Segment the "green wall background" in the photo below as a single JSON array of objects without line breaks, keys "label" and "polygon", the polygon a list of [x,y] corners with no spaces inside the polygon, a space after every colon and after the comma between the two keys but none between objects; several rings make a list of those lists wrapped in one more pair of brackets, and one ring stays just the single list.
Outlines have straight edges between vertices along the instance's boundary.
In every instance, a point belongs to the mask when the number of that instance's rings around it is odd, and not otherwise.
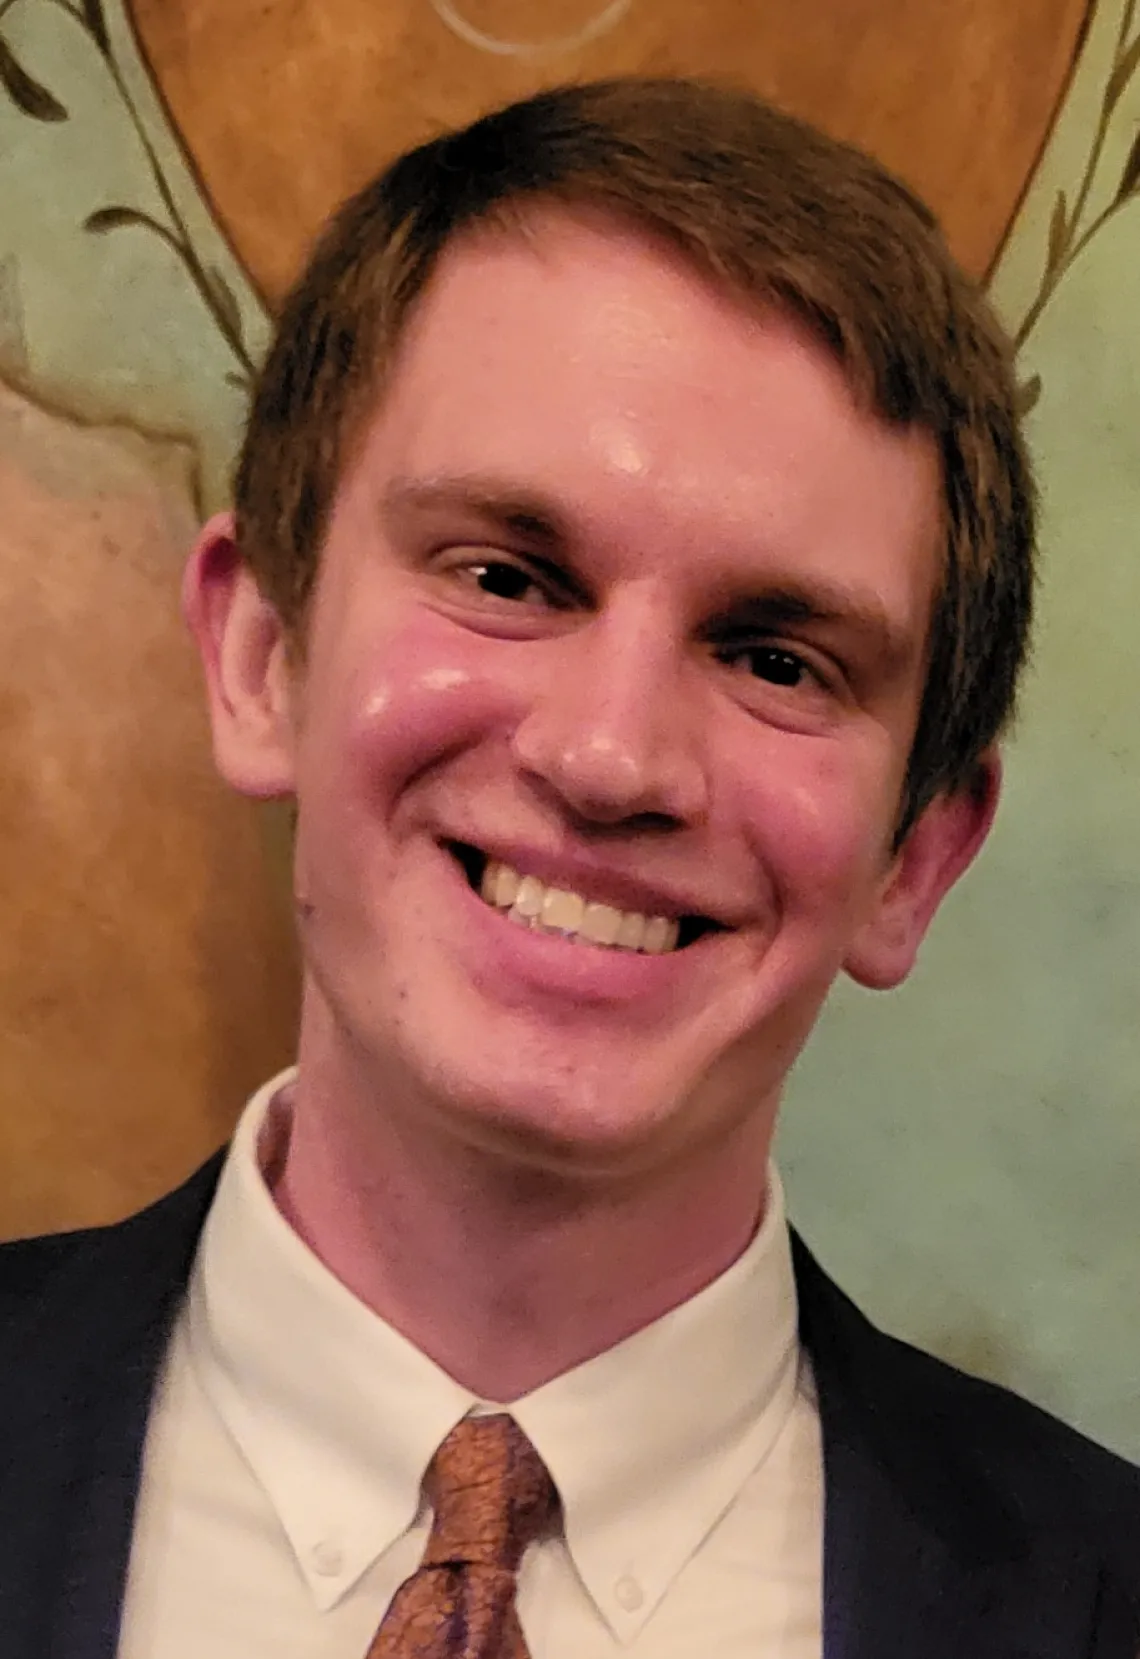
[{"label": "green wall background", "polygon": [[[1027,384],[1041,383],[1028,426],[1043,489],[1042,597],[1035,663],[1007,761],[1005,796],[989,848],[937,922],[913,981],[889,998],[840,987],[789,1092],[780,1151],[796,1218],[827,1264],[868,1311],[900,1334],[1016,1388],[1134,1458],[1140,1455],[1140,209],[1130,201],[1130,157],[1140,124],[1140,84],[1126,77],[1139,29],[1134,5],[1100,4],[1062,113],[993,281],[993,299],[1011,329],[1032,322],[1020,355]],[[1052,295],[1031,321],[1044,282]]]}]

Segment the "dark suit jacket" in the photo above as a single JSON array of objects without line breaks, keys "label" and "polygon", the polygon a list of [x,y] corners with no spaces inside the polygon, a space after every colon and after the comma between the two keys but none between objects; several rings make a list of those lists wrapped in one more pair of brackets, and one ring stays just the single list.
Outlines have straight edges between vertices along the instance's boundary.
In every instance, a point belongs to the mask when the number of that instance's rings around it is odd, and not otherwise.
[{"label": "dark suit jacket", "polygon": [[[1015,1397],[971,1379],[876,1331],[795,1241],[802,1334],[814,1366],[823,1426],[825,1465],[825,1659],[1136,1659],[1140,1646],[1140,1473]],[[114,1659],[149,1400],[218,1174],[217,1158],[175,1194],[119,1226],[0,1247],[0,1659]]]}]

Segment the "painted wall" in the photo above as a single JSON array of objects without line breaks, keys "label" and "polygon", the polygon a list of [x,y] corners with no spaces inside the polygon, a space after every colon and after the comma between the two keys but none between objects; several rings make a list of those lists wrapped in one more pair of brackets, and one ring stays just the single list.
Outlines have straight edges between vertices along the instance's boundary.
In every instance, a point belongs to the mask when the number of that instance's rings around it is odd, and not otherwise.
[{"label": "painted wall", "polygon": [[[158,1193],[223,1137],[247,1089],[289,1054],[294,964],[280,880],[266,878],[261,823],[213,782],[192,657],[177,618],[177,566],[200,515],[222,502],[251,367],[265,345],[269,308],[331,201],[403,143],[545,81],[622,69],[735,69],[790,106],[872,146],[934,198],[964,259],[984,270],[1004,230],[1066,82],[1085,0],[890,0],[651,5],[630,0],[577,46],[535,51],[532,0],[467,0],[454,20],[437,0],[290,0],[252,9],[206,0],[0,0],[0,778],[0,1233],[106,1219]],[[1140,1322],[1133,1280],[1140,1253],[1140,1114],[1134,1109],[1137,904],[1136,660],[1132,647],[1133,426],[1139,365],[1128,315],[1140,217],[1125,207],[1076,250],[1121,183],[1139,113],[1133,4],[1103,0],[1051,145],[994,280],[998,304],[1014,325],[1028,318],[1025,378],[1041,377],[1031,428],[1048,494],[1041,643],[998,830],[978,872],[949,906],[912,985],[888,999],[842,989],[792,1087],[781,1150],[798,1219],[831,1268],[885,1323],[1020,1388],[1115,1444],[1140,1454]],[[574,36],[602,9],[590,0],[548,0],[543,27]],[[1111,120],[1099,120],[1117,57]]]},{"label": "painted wall", "polygon": [[55,0],[0,0],[0,716],[0,1228],[9,1234],[112,1216],[172,1184],[229,1130],[233,1098],[289,1055],[294,953],[283,899],[266,873],[260,822],[213,778],[196,664],[178,614],[179,566],[203,512],[222,503],[252,360],[266,340],[267,315],[221,235],[175,140],[121,5]]},{"label": "painted wall", "polygon": [[1008,762],[1005,799],[991,844],[936,926],[915,979],[891,998],[841,988],[792,1086],[781,1146],[796,1215],[825,1260],[863,1304],[898,1332],[1013,1386],[1140,1460],[1140,551],[1140,207],[1133,202],[1140,112],[1140,20],[1134,0],[1100,5],[1065,106],[992,285],[1005,321],[1020,333],[1027,397],[1037,397],[1029,428],[1044,491],[1043,586],[1036,661]]}]

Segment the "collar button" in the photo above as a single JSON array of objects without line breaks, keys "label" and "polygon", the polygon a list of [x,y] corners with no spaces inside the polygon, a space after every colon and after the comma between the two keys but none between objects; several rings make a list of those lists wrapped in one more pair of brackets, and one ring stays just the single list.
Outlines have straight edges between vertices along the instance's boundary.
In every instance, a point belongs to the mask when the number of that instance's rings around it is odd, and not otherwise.
[{"label": "collar button", "polygon": [[624,1575],[615,1582],[614,1593],[619,1607],[624,1611],[630,1613],[638,1611],[644,1603],[644,1592],[637,1579],[629,1575]]},{"label": "collar button", "polygon": [[318,1543],[312,1549],[310,1558],[313,1570],[320,1576],[328,1578],[337,1576],[343,1570],[343,1550],[334,1542],[326,1540]]}]

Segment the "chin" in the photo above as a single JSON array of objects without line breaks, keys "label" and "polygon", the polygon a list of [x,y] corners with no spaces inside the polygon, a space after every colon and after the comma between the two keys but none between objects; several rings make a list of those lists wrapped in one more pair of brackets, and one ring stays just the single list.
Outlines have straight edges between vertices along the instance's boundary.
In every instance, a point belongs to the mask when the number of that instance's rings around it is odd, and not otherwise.
[{"label": "chin", "polygon": [[463,1048],[449,1055],[422,1052],[406,1056],[418,1082],[417,1090],[454,1136],[507,1160],[565,1175],[631,1174],[661,1165],[696,1137],[696,1100],[677,1089],[677,1071],[668,1074],[659,1066],[617,1068],[602,1057],[579,1059],[547,1053],[545,1060],[530,1056],[526,1064],[504,1065],[501,1046],[479,1054]]}]

